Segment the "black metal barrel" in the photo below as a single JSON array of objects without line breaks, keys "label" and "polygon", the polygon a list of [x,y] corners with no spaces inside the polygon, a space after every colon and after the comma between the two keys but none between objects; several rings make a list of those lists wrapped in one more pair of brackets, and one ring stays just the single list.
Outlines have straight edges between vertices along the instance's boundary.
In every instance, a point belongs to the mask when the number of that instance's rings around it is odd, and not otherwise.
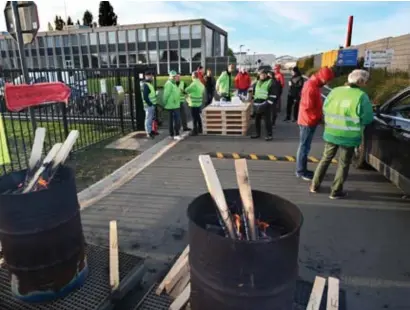
[{"label": "black metal barrel", "polygon": [[77,195],[74,172],[69,167],[61,167],[47,189],[25,194],[11,194],[10,191],[23,182],[26,171],[15,172],[0,178],[0,240],[5,261],[11,277],[11,287],[13,295],[17,298],[29,302],[44,302],[65,296],[65,295],[84,283],[88,270],[85,254],[85,244],[80,215],[80,209]]},{"label": "black metal barrel", "polygon": [[[260,191],[254,190],[253,195],[255,207],[255,216],[277,228],[279,233],[276,237],[267,240],[247,241],[230,239],[208,230],[206,226],[214,216],[217,225],[216,207],[211,196],[207,193],[196,198],[188,207],[189,227],[189,243],[190,249],[189,256],[191,279],[191,297],[190,301],[192,310],[289,310],[293,308],[294,294],[298,273],[298,255],[300,230],[303,220],[302,215],[298,207],[281,197]],[[238,189],[229,189],[224,191],[229,206],[237,205],[241,201]]]}]

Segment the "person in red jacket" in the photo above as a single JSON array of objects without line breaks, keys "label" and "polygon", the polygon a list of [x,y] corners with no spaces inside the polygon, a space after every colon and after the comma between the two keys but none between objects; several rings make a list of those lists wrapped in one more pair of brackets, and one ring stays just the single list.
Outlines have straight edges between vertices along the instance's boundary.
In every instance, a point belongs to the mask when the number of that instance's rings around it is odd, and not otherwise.
[{"label": "person in red jacket", "polygon": [[205,85],[204,72],[205,71],[203,67],[204,66],[200,66],[197,68],[198,78],[202,83],[204,85]]},{"label": "person in red jacket", "polygon": [[321,88],[334,78],[334,73],[329,67],[323,67],[306,82],[304,84],[301,94],[301,98],[299,106],[298,123],[300,130],[300,141],[296,161],[296,176],[310,182],[313,177],[313,172],[308,170],[307,169],[307,161],[315,131],[322,119],[323,115],[322,109],[323,103],[322,99]]},{"label": "person in red jacket", "polygon": [[241,68],[240,72],[236,75],[235,80],[235,87],[238,91],[238,95],[247,96],[248,92],[249,87],[250,89],[251,83],[251,78],[247,71],[243,68]]}]

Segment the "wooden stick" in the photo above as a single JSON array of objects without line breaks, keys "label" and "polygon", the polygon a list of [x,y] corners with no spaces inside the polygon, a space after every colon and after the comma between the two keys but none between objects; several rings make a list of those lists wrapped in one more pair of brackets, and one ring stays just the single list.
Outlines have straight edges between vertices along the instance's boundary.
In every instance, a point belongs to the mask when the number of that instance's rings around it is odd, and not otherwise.
[{"label": "wooden stick", "polygon": [[328,280],[327,304],[326,310],[338,310],[339,308],[339,279],[333,277],[329,277]]},{"label": "wooden stick", "polygon": [[189,273],[189,267],[188,256],[185,256],[185,257],[176,268],[175,270],[176,272],[174,276],[168,279],[165,283],[165,290],[168,294],[172,290],[179,280],[187,273]]},{"label": "wooden stick", "polygon": [[173,298],[177,298],[183,291],[190,281],[190,274],[189,269],[179,280],[177,284],[174,287],[169,293],[169,295]]},{"label": "wooden stick", "polygon": [[110,245],[109,252],[110,256],[109,261],[110,278],[110,282],[111,292],[112,292],[118,289],[120,280],[119,273],[119,261],[118,244],[117,221],[113,220],[114,221],[110,221],[109,232],[109,239]]},{"label": "wooden stick", "polygon": [[315,279],[308,304],[306,310],[319,310],[322,298],[325,285],[326,281],[326,279],[322,277],[316,276]]},{"label": "wooden stick", "polygon": [[235,165],[237,181],[242,201],[243,207],[243,212],[245,216],[246,224],[245,222],[245,227],[247,227],[249,232],[249,240],[257,240],[257,234],[255,225],[254,204],[253,200],[252,193],[246,159],[239,159],[235,161]]},{"label": "wooden stick", "polygon": [[189,244],[184,250],[177,260],[168,273],[158,287],[156,291],[157,296],[158,295],[162,295],[161,294],[165,288],[165,284],[176,275],[179,269],[182,262],[183,262],[184,258],[188,256],[189,252]]},{"label": "wooden stick", "polygon": [[169,309],[170,310],[178,310],[182,309],[189,300],[191,291],[190,283],[185,288],[183,292],[177,297],[171,305]]},{"label": "wooden stick", "polygon": [[209,192],[214,200],[224,223],[228,232],[230,238],[237,239],[237,234],[233,224],[231,214],[226,202],[222,187],[214,167],[210,155],[200,155],[199,160]]}]

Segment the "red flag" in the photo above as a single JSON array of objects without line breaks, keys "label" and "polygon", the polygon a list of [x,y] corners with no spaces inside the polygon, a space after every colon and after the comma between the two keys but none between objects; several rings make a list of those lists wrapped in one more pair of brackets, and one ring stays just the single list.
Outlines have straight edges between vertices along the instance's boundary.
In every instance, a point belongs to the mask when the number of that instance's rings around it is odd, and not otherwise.
[{"label": "red flag", "polygon": [[39,83],[30,85],[22,84],[14,85],[10,83],[6,83],[5,88],[5,98],[7,107],[10,111],[17,112],[29,107],[32,107],[51,103],[62,102],[68,103],[71,92],[70,88],[63,83],[59,82],[54,82],[52,83]]}]

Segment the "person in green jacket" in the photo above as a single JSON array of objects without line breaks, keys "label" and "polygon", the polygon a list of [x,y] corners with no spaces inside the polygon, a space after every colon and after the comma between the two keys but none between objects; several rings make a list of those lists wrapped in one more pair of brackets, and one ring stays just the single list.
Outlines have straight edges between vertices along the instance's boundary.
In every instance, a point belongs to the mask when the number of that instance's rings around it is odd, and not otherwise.
[{"label": "person in green jacket", "polygon": [[361,145],[364,127],[373,121],[373,110],[371,102],[367,94],[361,88],[366,85],[369,78],[369,73],[364,70],[356,69],[349,74],[347,86],[335,87],[327,97],[323,106],[323,112],[325,120],[325,127],[324,134],[325,146],[322,158],[315,172],[310,188],[310,192],[315,193],[318,191],[329,166],[339,149],[340,153],[339,162],[329,198],[332,199],[341,199],[347,197],[347,192],[343,190],[343,185],[348,175],[350,164],[356,148]]},{"label": "person in green jacket", "polygon": [[234,91],[234,77],[232,76],[235,68],[234,64],[230,64],[225,72],[224,70],[218,79],[217,78],[216,86],[216,90],[219,95],[227,99],[227,101],[230,101],[233,93]]},{"label": "person in green jacket", "polygon": [[169,74],[169,78],[167,82],[166,82],[164,86],[163,101],[164,109],[168,111],[169,115],[169,134],[171,139],[177,140],[181,140],[180,131],[181,126],[180,121],[180,99],[181,93],[179,89],[176,84],[175,78],[177,74],[173,69]]},{"label": "person in green jacket", "polygon": [[189,131],[192,130],[188,127],[187,122],[187,111],[184,93],[186,86],[185,82],[184,81],[180,79],[180,75],[178,72],[175,78],[176,84],[176,85],[180,90],[181,94],[180,99],[180,114],[183,131]]},{"label": "person in green jacket", "polygon": [[198,72],[192,72],[192,83],[185,89],[185,93],[189,96],[187,100],[190,108],[191,108],[191,112],[193,123],[194,128],[191,135],[197,135],[202,133],[202,128],[201,111],[202,101],[205,89],[205,87],[199,79]]}]

